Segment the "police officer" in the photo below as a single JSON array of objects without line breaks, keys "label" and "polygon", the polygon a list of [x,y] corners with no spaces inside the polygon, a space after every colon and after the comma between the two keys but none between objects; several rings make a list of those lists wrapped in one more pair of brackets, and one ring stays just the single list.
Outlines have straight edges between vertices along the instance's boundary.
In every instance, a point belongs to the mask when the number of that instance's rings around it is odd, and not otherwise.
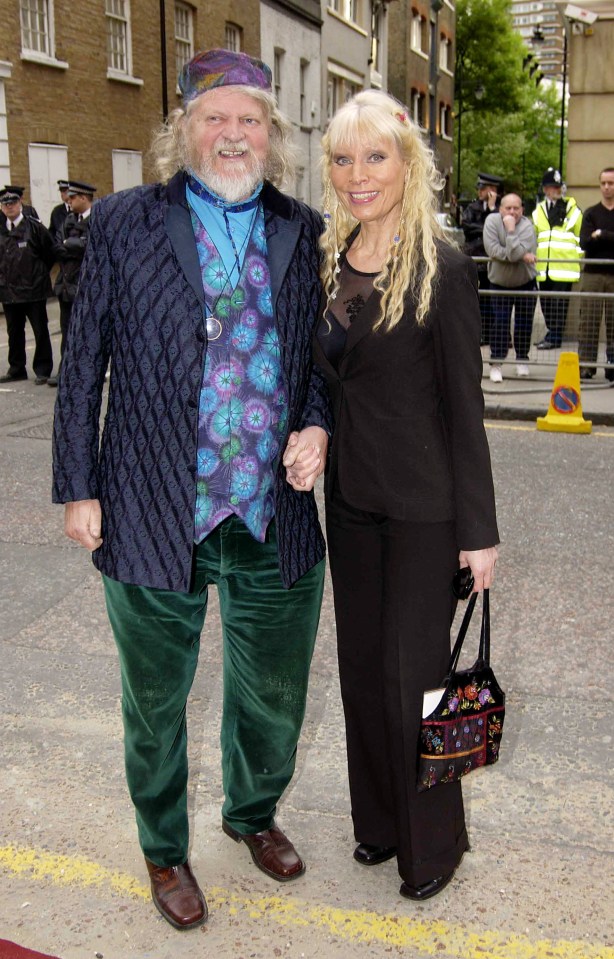
[{"label": "police officer", "polygon": [[54,250],[51,235],[37,218],[25,212],[21,199],[23,192],[5,188],[0,195],[0,207],[4,222],[0,222],[0,296],[7,322],[9,370],[0,379],[2,383],[27,379],[25,335],[26,319],[31,323],[35,339],[33,365],[36,386],[46,383],[53,367],[52,348],[48,328],[46,300],[51,294],[49,271],[54,261]]},{"label": "police officer", "polygon": [[[22,208],[22,212],[24,216],[32,217],[37,220],[39,219],[38,213],[34,207],[28,204],[23,203],[23,196],[25,192],[25,187],[13,185],[5,185],[2,191],[0,192],[14,194],[18,196],[20,200]],[[7,217],[4,212],[0,212],[0,226],[7,227]]]},{"label": "police officer", "polygon": [[536,207],[532,215],[537,237],[537,279],[540,292],[560,294],[556,297],[540,297],[540,303],[547,329],[544,339],[537,344],[537,349],[559,349],[562,344],[569,302],[569,297],[559,295],[570,291],[573,284],[580,280],[580,260],[582,256],[580,237],[582,214],[575,198],[563,195],[563,181],[560,171],[549,166],[542,179],[544,198]]},{"label": "police officer", "polygon": [[55,206],[51,213],[49,230],[55,242],[61,242],[61,233],[62,227],[67,216],[70,211],[70,206],[68,196],[69,181],[61,178],[57,183],[62,202]]},{"label": "police officer", "polygon": [[[463,213],[461,225],[465,235],[464,253],[473,257],[485,257],[486,253],[483,242],[483,234],[484,224],[488,216],[492,213],[498,212],[503,181],[500,177],[486,173],[479,173],[476,183],[477,199],[468,204]],[[489,343],[492,311],[491,297],[480,297],[480,308],[482,323],[482,333],[481,340],[483,344]],[[481,290],[490,289],[486,263],[477,264],[479,285]]]},{"label": "police officer", "polygon": [[[89,231],[89,219],[96,187],[83,181],[69,180],[67,194],[70,211],[66,217],[56,244],[56,256],[61,267],[54,288],[60,306],[61,356],[63,353],[72,307],[76,294],[81,266],[85,252]],[[59,371],[57,375],[48,379],[48,386],[57,387]]]}]

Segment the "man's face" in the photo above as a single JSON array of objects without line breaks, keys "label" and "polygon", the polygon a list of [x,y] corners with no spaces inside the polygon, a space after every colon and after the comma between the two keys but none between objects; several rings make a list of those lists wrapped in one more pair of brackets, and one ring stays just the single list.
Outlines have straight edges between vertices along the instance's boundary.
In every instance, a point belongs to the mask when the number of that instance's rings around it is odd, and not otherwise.
[{"label": "man's face", "polygon": [[69,202],[68,188],[63,188],[61,189],[60,190],[60,195],[62,202],[67,203]]},{"label": "man's face", "polygon": [[521,201],[518,196],[510,194],[506,196],[502,199],[499,211],[502,217],[512,215],[517,224],[523,215],[523,209]]},{"label": "man's face", "polygon": [[547,185],[543,187],[545,197],[549,200],[553,200],[554,201],[560,198],[562,194],[562,185]]},{"label": "man's face", "polygon": [[607,170],[602,173],[600,177],[600,188],[603,199],[607,202],[614,200],[614,170]]},{"label": "man's face", "polygon": [[88,210],[92,202],[85,194],[73,194],[68,196],[68,202],[72,212],[78,214],[76,215],[82,214]]},{"label": "man's face", "polygon": [[22,211],[22,202],[18,199],[5,202],[0,205],[2,211],[6,216],[8,220],[12,222],[18,218]]},{"label": "man's face", "polygon": [[232,202],[248,198],[263,178],[265,163],[269,153],[270,141],[269,123],[263,106],[238,86],[214,88],[198,97],[189,110],[185,130],[186,158],[191,168],[213,192]]}]

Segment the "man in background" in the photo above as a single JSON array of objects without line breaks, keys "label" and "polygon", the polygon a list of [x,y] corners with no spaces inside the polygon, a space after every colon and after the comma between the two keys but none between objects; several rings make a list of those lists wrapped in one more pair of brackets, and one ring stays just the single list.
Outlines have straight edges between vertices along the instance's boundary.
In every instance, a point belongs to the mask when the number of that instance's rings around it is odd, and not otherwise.
[{"label": "man in background", "polygon": [[[88,240],[91,210],[96,187],[81,181],[70,180],[66,192],[70,209],[59,232],[56,242],[56,256],[60,266],[54,289],[60,305],[60,325],[61,333],[60,356],[60,368],[73,304],[75,299],[82,264]],[[60,369],[56,375],[48,378],[49,387],[57,387]]]},{"label": "man in background", "polygon": [[[25,186],[5,185],[2,191],[0,192],[13,194],[19,197],[21,204],[21,210],[24,216],[32,217],[37,220],[39,219],[38,214],[34,207],[23,202],[23,198],[25,191]],[[0,210],[0,226],[7,226],[7,218],[5,213]]]},{"label": "man in background", "polygon": [[[466,254],[473,257],[486,257],[483,240],[484,225],[489,215],[498,211],[499,205],[499,194],[502,188],[503,182],[502,178],[488,173],[479,173],[476,184],[477,194],[477,199],[468,204],[463,213],[461,225],[465,235],[465,243],[463,249]],[[481,340],[483,344],[489,343],[492,318],[492,307],[491,296],[480,296],[480,308],[482,323]],[[487,267],[486,263],[477,264],[479,286],[480,290],[487,290],[490,286]]]},{"label": "man in background", "polygon": [[[582,300],[579,336],[579,359],[581,364],[596,363],[602,316],[605,324],[606,344],[606,356],[608,364],[614,363],[614,167],[607,167],[600,172],[601,202],[588,208],[584,213],[580,235],[580,244],[589,259],[610,260],[608,264],[597,264],[585,263],[582,281],[582,292],[596,294],[594,299]],[[582,366],[580,372],[581,379],[591,379],[596,371],[594,366]],[[607,381],[614,381],[614,368],[604,370]],[[612,299],[604,299],[598,294],[608,294]]]},{"label": "man in background", "polygon": [[5,223],[0,222],[0,297],[6,318],[8,339],[8,372],[0,378],[1,384],[27,379],[26,336],[26,319],[30,322],[35,338],[33,365],[36,386],[47,382],[53,367],[52,347],[49,334],[46,301],[51,294],[49,271],[55,259],[51,235],[39,220],[25,212],[21,198],[23,192],[5,188],[0,195],[0,207]]},{"label": "man in background", "polygon": [[53,208],[50,218],[49,232],[56,243],[61,241],[61,233],[62,227],[67,216],[70,211],[70,206],[68,196],[69,180],[58,180],[57,183],[60,194],[61,202]]},{"label": "man in background", "polygon": [[492,291],[514,290],[516,294],[526,293],[528,295],[504,296],[492,296],[493,312],[491,334],[490,378],[492,382],[500,383],[503,378],[501,361],[507,357],[510,335],[511,314],[514,310],[514,334],[513,339],[517,362],[516,371],[518,377],[528,377],[530,372],[528,362],[536,300],[532,293],[536,288],[535,276],[536,244],[535,232],[531,220],[523,215],[523,206],[521,198],[515,194],[506,194],[501,201],[498,215],[489,216],[484,227],[484,245],[490,260],[487,268]]}]

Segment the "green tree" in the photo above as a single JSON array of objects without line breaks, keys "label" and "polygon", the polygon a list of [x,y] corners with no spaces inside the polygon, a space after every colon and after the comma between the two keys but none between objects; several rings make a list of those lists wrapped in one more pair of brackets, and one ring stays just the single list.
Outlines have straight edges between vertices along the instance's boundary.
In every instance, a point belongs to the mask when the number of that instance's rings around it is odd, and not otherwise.
[{"label": "green tree", "polygon": [[512,26],[509,0],[457,0],[455,134],[455,152],[457,167],[454,183],[458,185],[458,160],[460,156],[460,196],[473,197],[476,173],[481,170],[502,176],[507,190],[514,190],[529,198],[536,194],[544,169],[558,162],[559,129],[557,125],[560,103],[556,90],[543,83],[538,86],[535,81],[539,74],[530,75],[527,47]]}]

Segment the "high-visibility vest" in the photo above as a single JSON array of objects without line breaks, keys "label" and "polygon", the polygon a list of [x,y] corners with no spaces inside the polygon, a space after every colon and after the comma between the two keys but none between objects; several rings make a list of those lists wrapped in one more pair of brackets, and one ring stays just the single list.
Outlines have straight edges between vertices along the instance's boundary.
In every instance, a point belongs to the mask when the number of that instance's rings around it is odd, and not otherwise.
[{"label": "high-visibility vest", "polygon": [[[568,196],[565,220],[562,225],[551,227],[548,218],[545,200],[538,204],[532,215],[537,235],[536,265],[538,282],[544,281],[548,276],[552,281],[565,282],[577,282],[580,278],[580,258],[584,255],[579,243],[582,214],[574,198]],[[568,262],[539,263],[549,259]]]}]

